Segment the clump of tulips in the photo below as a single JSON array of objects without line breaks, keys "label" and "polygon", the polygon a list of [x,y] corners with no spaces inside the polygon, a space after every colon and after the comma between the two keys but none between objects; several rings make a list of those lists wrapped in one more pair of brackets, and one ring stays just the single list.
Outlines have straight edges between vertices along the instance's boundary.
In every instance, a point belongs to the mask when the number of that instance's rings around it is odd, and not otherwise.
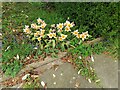
[{"label": "clump of tulips", "polygon": [[[40,18],[38,18],[37,21],[37,23],[32,23],[31,26],[27,25],[25,25],[25,28],[23,30],[25,34],[33,40],[36,40],[38,44],[39,42],[40,46],[45,47],[43,48],[50,46],[50,42],[51,43],[53,42],[52,46],[55,47],[56,44],[65,43],[69,41],[70,42],[69,38],[68,37],[68,36],[72,37],[70,36],[74,36],[74,38],[76,38],[82,41],[83,41],[89,37],[90,35],[89,36],[88,31],[80,33],[78,30],[75,30],[71,29],[75,26],[74,22],[71,22],[67,20],[65,21],[67,22],[63,23],[53,24],[48,27],[47,26],[47,25],[44,20],[43,20]],[[42,41],[46,42],[43,45]]]}]

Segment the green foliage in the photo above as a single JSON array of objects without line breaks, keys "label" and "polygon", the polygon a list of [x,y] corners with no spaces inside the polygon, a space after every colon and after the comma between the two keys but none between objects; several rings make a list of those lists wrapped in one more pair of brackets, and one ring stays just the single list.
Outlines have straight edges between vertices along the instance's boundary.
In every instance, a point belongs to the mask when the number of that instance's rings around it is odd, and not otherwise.
[{"label": "green foliage", "polygon": [[86,46],[82,44],[80,45],[79,45],[73,49],[69,49],[69,53],[70,52],[74,55],[78,54],[76,55],[84,57],[90,56],[92,52],[91,53],[91,49],[90,46]]},{"label": "green foliage", "polygon": [[106,48],[104,44],[106,43],[102,42],[98,42],[100,43],[96,43],[92,45],[92,52],[95,54],[100,54],[105,51]]},{"label": "green foliage", "polygon": [[10,48],[6,50],[6,49],[2,51],[2,61],[1,60],[0,62],[2,62],[2,68],[3,72],[5,72],[6,75],[11,75],[13,77],[18,73],[22,66],[22,65],[21,61],[31,53],[32,49],[31,45],[27,44],[22,44],[20,45],[16,43],[8,46],[10,47]]},{"label": "green foliage", "polygon": [[110,39],[114,40],[114,39],[118,33],[118,26],[119,28],[118,23],[119,3],[111,2],[105,2],[107,3],[100,2],[102,3],[94,2],[78,2],[80,3],[76,2],[72,3],[70,2],[68,3],[64,2],[61,2],[57,3],[47,3],[46,6],[54,8],[56,12],[63,16],[64,18],[68,18],[69,16],[70,20],[75,21],[76,26],[80,28],[79,30],[81,31],[81,32],[86,30],[86,28],[95,39],[95,37],[99,37],[101,36],[110,40]]},{"label": "green foliage", "polygon": [[[112,56],[117,60],[118,60],[119,52],[119,43],[118,39],[115,39],[111,44],[107,44],[110,45],[106,47],[108,48],[106,49],[111,55]],[[112,44],[113,43],[115,44]]]},{"label": "green foliage", "polygon": [[[104,44],[106,43],[102,42],[98,42],[100,43],[95,43],[91,45],[87,45],[86,43],[86,45],[81,43],[76,46],[76,47],[68,49],[68,53],[69,51],[72,55],[76,55],[77,53],[78,56],[87,57],[92,55],[90,54],[98,54],[102,53],[105,49],[104,45],[105,46]],[[73,41],[72,43],[74,43]]]},{"label": "green foliage", "polygon": [[38,77],[33,79],[34,78],[28,77],[26,81],[22,86],[22,88],[30,88],[28,89],[33,90],[33,88],[40,88],[40,79]]}]

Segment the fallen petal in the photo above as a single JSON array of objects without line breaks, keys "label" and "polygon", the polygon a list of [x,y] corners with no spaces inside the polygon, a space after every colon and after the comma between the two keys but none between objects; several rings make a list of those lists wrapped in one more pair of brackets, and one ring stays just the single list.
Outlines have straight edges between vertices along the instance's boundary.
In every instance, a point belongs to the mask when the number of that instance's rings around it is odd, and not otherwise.
[{"label": "fallen petal", "polygon": [[27,57],[27,59],[30,59],[30,57]]},{"label": "fallen petal", "polygon": [[99,79],[95,81],[96,83],[101,81],[99,80],[101,79]]},{"label": "fallen petal", "polygon": [[19,60],[19,55],[17,54],[16,58]]},{"label": "fallen petal", "polygon": [[26,80],[26,78],[31,74],[27,74],[21,78],[23,79],[21,80]]},{"label": "fallen petal", "polygon": [[91,83],[91,81],[92,80],[88,79],[88,82]]},{"label": "fallen petal", "polygon": [[73,77],[73,79],[76,79],[76,77]]},{"label": "fallen petal", "polygon": [[41,80],[41,84],[44,88],[46,84],[42,81]]},{"label": "fallen petal", "polygon": [[38,47],[34,47],[34,49],[38,49]]},{"label": "fallen petal", "polygon": [[62,76],[63,74],[64,73],[59,74]]},{"label": "fallen petal", "polygon": [[91,59],[93,63],[94,61],[94,59],[92,55],[91,54]]},{"label": "fallen petal", "polygon": [[52,83],[55,85],[56,85],[56,82]]},{"label": "fallen petal", "polygon": [[54,73],[53,75],[54,79],[56,76]]},{"label": "fallen petal", "polygon": [[78,72],[79,75],[82,70],[81,68]]},{"label": "fallen petal", "polygon": [[10,47],[9,45],[5,51],[7,51]]},{"label": "fallen petal", "polygon": [[91,70],[93,70],[91,66],[90,69]]},{"label": "fallen petal", "polygon": [[77,58],[82,59],[82,57],[80,56]]}]

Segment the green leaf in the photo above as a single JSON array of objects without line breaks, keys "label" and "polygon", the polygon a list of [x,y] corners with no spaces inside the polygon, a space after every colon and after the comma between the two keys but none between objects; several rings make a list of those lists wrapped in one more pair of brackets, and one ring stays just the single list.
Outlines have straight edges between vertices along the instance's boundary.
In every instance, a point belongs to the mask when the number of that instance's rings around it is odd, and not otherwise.
[{"label": "green leaf", "polygon": [[45,49],[45,51],[48,55],[49,52],[49,49],[47,49],[49,48]]},{"label": "green leaf", "polygon": [[42,51],[40,50],[38,50],[38,55],[41,55],[42,53]]},{"label": "green leaf", "polygon": [[64,47],[65,43],[63,42],[61,46],[62,51],[66,50],[65,49],[65,45]]},{"label": "green leaf", "polygon": [[53,48],[55,48],[55,40],[52,40],[53,44]]},{"label": "green leaf", "polygon": [[51,43],[51,42],[50,40],[47,44],[47,45],[44,46],[44,48],[46,48],[50,47]]},{"label": "green leaf", "polygon": [[59,58],[57,57],[59,56],[54,53],[50,54],[52,55],[52,58]]},{"label": "green leaf", "polygon": [[43,44],[40,44],[40,47],[42,51],[43,49]]},{"label": "green leaf", "polygon": [[80,40],[79,44],[82,44],[82,40]]},{"label": "green leaf", "polygon": [[36,39],[34,36],[32,39],[32,41]]}]

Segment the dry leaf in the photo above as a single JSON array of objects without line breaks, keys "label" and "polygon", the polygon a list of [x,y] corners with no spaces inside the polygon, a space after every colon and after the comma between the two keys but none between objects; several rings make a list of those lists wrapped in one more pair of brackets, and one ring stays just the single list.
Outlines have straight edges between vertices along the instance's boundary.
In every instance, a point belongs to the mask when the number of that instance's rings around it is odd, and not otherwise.
[{"label": "dry leaf", "polygon": [[36,78],[40,77],[37,75],[31,75],[31,77]]},{"label": "dry leaf", "polygon": [[80,83],[76,82],[75,87],[76,88],[78,88],[80,85]]}]

